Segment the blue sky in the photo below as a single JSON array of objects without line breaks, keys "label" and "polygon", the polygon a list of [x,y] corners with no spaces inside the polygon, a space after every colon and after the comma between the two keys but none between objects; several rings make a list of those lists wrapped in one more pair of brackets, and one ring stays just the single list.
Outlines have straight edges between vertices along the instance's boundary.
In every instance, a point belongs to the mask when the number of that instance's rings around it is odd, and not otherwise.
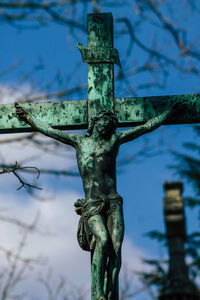
[{"label": "blue sky", "polygon": [[[183,142],[194,140],[194,135],[191,126],[187,125],[162,127],[147,136],[142,137],[121,147],[118,160],[120,161],[137,154],[147,144],[153,152],[159,152],[159,155],[147,157],[140,157],[130,163],[118,168],[118,192],[123,196],[126,233],[126,245],[133,245],[124,247],[124,257],[131,261],[130,265],[134,267],[134,262],[139,260],[134,258],[134,253],[139,252],[138,256],[157,257],[166,255],[164,249],[154,241],[144,237],[145,232],[156,229],[164,231],[162,208],[163,186],[164,181],[172,181],[178,179],[167,167],[173,160],[170,150],[180,150]],[[60,72],[61,88],[70,88],[79,83],[87,83],[87,64],[77,65],[82,60],[76,46],[77,42],[82,42],[86,46],[86,37],[80,30],[73,39],[64,26],[52,24],[37,30],[22,30],[6,25],[1,25],[0,30],[1,40],[0,59],[2,71],[11,64],[20,62],[19,67],[10,72],[5,76],[0,76],[0,84],[3,95],[2,103],[15,100],[23,92],[32,91],[34,95],[45,92],[45,85],[52,81],[50,91],[57,91],[58,87],[53,79],[56,71]],[[42,176],[39,183],[43,188],[42,194],[50,193],[57,203],[61,202],[68,210],[65,224],[58,225],[58,231],[61,226],[64,236],[69,216],[74,216],[74,221],[70,221],[74,227],[78,219],[73,210],[73,199],[80,196],[84,197],[80,178],[73,178]],[[44,154],[30,146],[23,146],[23,149],[14,143],[15,147],[2,146],[1,155],[6,162],[13,162],[27,155],[31,157],[37,153],[40,158],[32,158],[29,164],[33,163],[39,168],[43,166],[66,168],[77,170],[74,153],[70,154],[70,159],[66,150],[66,159],[62,157],[55,157],[50,154]],[[186,76],[174,70],[169,66],[168,82],[164,89],[153,88],[149,91],[143,90],[137,96],[142,96],[193,93],[197,93],[199,89],[198,77],[190,74]],[[38,201],[32,198],[24,191],[15,192],[16,183],[14,178],[0,177],[3,183],[1,195],[9,195],[8,205],[13,206],[18,211],[20,206],[23,215],[30,214],[30,208],[34,206],[34,210],[41,210],[45,216],[45,208],[41,208],[39,204],[33,204]],[[34,75],[34,81],[20,81],[21,77],[31,70],[37,64],[44,65],[44,69],[38,70]],[[127,64],[124,59],[124,43],[128,43],[128,38],[121,40],[116,40],[115,45],[122,59],[122,67],[126,68]],[[145,54],[136,47],[128,62],[134,65],[136,60],[142,63],[145,59]],[[156,33],[149,28],[140,32],[144,42],[148,44]],[[196,219],[196,212],[188,212],[188,222],[189,230],[199,225]],[[140,84],[150,79],[146,74],[137,74],[132,78],[133,84]],[[128,90],[120,88],[120,84],[116,83],[115,96],[132,96]],[[88,260],[87,254],[81,254],[85,272],[80,275],[89,279],[88,269],[85,270]],[[74,94],[64,99],[87,99],[87,94],[85,90],[81,95]],[[126,10],[120,11],[116,9],[113,12],[114,18],[121,17],[124,12],[132,14]],[[166,42],[171,52],[169,37],[160,35],[164,48]],[[41,221],[43,226],[48,226],[48,220],[58,222],[61,215],[56,220],[48,215],[45,221]],[[185,194],[192,192],[191,187],[184,185]],[[187,21],[189,26],[194,27],[195,17],[194,21]],[[65,261],[65,255],[59,247],[60,255]],[[68,194],[70,199],[70,207],[65,201]],[[74,235],[74,242],[76,242],[75,229],[71,231]],[[54,209],[62,210],[59,203]],[[78,248],[75,252],[75,260],[78,256]],[[68,73],[73,70],[73,75],[69,77]],[[86,23],[86,17],[80,21]],[[144,298],[139,296],[136,300]],[[62,271],[60,266],[57,271]],[[7,203],[3,201],[3,207]],[[76,279],[76,273],[72,278]],[[198,23],[195,30],[199,28]],[[162,75],[158,75],[159,80]],[[65,154],[65,149],[61,155]],[[60,238],[58,242],[62,243]]]}]

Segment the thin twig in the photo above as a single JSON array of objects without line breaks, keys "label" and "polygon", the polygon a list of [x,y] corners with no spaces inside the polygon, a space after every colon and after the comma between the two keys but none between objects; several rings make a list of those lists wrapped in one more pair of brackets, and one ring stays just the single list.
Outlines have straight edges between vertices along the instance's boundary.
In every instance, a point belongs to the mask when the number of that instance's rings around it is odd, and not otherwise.
[{"label": "thin twig", "polygon": [[38,168],[34,167],[30,167],[28,166],[24,167],[20,167],[17,162],[16,162],[14,166],[10,168],[6,168],[1,171],[0,170],[0,175],[2,174],[9,173],[13,173],[18,180],[19,180],[20,184],[20,186],[16,189],[19,190],[24,187],[25,188],[34,188],[40,190],[42,190],[43,189],[35,185],[27,183],[17,172],[17,171],[30,170],[35,170],[37,173],[37,179],[38,179],[40,174],[40,170]]}]

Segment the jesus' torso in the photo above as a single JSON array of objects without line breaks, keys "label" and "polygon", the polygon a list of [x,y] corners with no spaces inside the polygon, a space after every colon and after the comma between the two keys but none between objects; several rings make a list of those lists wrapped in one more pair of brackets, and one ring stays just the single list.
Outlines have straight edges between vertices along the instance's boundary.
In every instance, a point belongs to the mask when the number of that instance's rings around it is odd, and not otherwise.
[{"label": "jesus' torso", "polygon": [[92,200],[98,199],[98,196],[107,196],[110,194],[116,194],[116,158],[118,151],[119,147],[116,146],[117,142],[117,135],[113,134],[110,139],[97,139],[95,140],[92,136],[88,137],[83,137],[80,141],[77,150],[77,160],[80,174],[83,182],[83,186],[85,194],[85,201],[88,202]]}]

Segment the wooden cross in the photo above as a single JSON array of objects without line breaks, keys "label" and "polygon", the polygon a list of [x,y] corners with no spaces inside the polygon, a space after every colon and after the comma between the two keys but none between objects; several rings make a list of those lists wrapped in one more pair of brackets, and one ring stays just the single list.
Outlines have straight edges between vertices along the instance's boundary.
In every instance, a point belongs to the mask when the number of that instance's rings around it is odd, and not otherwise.
[{"label": "wooden cross", "polygon": [[[63,130],[72,129],[86,129],[93,115],[102,110],[106,109],[115,113],[119,122],[118,127],[126,127],[133,126],[144,123],[150,119],[158,115],[168,108],[174,102],[178,103],[178,113],[169,118],[165,125],[172,124],[179,124],[200,123],[200,95],[185,95],[146,97],[140,98],[114,98],[114,74],[113,76],[114,63],[120,65],[119,57],[117,50],[113,48],[113,21],[111,12],[101,14],[89,14],[87,20],[88,47],[83,47],[81,43],[77,45],[81,52],[83,61],[88,62],[88,100],[38,103],[23,104],[24,108],[26,109],[39,120],[55,128]],[[22,121],[20,121],[16,114],[16,110],[14,104],[0,104],[0,133],[11,133],[28,132],[33,131],[33,128]]]}]

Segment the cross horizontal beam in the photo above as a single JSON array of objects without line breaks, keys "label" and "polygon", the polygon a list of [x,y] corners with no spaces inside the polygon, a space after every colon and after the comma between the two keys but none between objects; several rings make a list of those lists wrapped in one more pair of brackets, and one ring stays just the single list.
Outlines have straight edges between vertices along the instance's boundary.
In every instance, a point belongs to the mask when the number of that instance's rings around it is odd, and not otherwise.
[{"label": "cross horizontal beam", "polygon": [[[115,107],[115,111],[119,121],[118,127],[130,127],[145,123],[148,120],[158,115],[163,112],[175,103],[176,103],[177,111],[168,120],[165,125],[185,124],[194,123],[200,123],[200,94],[194,94],[192,95],[183,95],[165,96],[130,98],[114,98]],[[61,130],[80,129],[86,129],[88,125],[87,119],[88,102],[87,100],[80,100],[78,101],[50,102],[40,103],[23,104],[24,108],[28,110],[31,114],[46,124],[48,124],[53,127]],[[14,104],[0,104],[0,133],[30,132],[34,130],[24,122],[19,120],[17,116]]]},{"label": "cross horizontal beam", "polygon": [[[68,129],[82,129],[87,128],[87,100],[80,100],[78,101],[49,102],[44,102],[27,104],[23,103],[23,107],[36,118],[44,123],[61,130]],[[18,116],[16,114],[16,109],[14,104],[0,104],[0,133],[11,133],[30,132],[35,131],[32,127],[28,125],[23,121],[19,120]]]},{"label": "cross horizontal beam", "polygon": [[162,96],[130,98],[115,98],[115,106],[116,112],[119,122],[119,127],[129,127],[145,123],[148,120],[157,116],[174,105],[175,103],[174,112],[171,117],[170,116],[164,124],[165,125],[187,124],[194,123],[200,123],[200,94],[190,94],[186,95],[180,95]]}]

